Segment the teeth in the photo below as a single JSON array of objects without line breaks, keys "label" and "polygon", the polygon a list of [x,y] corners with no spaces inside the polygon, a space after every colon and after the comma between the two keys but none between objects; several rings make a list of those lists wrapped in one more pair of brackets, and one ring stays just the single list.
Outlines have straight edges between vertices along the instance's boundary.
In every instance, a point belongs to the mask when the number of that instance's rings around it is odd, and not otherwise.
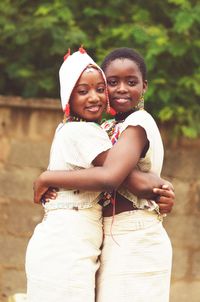
[{"label": "teeth", "polygon": [[87,110],[94,112],[98,111],[100,107],[99,106],[95,106],[93,107],[88,107]]},{"label": "teeth", "polygon": [[127,102],[128,100],[129,99],[121,98],[119,99],[115,99],[115,101],[122,104]]}]

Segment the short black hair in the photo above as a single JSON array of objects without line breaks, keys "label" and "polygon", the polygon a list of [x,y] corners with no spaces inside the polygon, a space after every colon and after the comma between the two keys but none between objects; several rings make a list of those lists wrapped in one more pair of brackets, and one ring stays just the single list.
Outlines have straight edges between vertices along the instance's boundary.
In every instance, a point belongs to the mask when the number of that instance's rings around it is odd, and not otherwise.
[{"label": "short black hair", "polygon": [[147,74],[147,70],[145,62],[143,58],[138,52],[131,48],[121,47],[123,48],[118,48],[110,52],[104,59],[101,65],[102,70],[105,72],[107,68],[111,62],[117,59],[129,59],[133,61],[137,64],[142,75],[143,81],[146,80]]}]

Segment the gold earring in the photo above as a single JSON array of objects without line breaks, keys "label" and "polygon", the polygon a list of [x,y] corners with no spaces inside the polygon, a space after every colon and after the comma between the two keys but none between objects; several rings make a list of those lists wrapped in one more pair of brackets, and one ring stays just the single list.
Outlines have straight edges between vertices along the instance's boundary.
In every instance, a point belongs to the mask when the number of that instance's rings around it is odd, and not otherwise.
[{"label": "gold earring", "polygon": [[143,101],[144,103],[144,93],[142,93],[140,97],[139,101]]},{"label": "gold earring", "polygon": [[144,109],[144,93],[142,93],[139,99],[139,100],[138,104],[133,108],[136,110],[140,110]]}]

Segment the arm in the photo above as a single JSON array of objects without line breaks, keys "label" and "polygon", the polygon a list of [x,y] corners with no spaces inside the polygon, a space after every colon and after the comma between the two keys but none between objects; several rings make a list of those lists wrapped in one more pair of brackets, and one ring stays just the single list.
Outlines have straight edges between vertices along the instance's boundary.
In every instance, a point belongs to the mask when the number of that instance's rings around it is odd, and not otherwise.
[{"label": "arm", "polygon": [[[151,198],[151,197],[145,197],[146,193],[149,196],[151,196],[152,193],[155,198],[156,195],[156,201],[159,206],[159,209],[161,214],[165,214],[170,213],[174,205],[175,201],[175,194],[173,188],[173,186],[169,183],[171,185],[165,184],[163,185],[159,188],[153,188],[153,194],[152,192],[152,188],[149,188],[150,192],[146,192],[142,198]],[[49,199],[55,199],[57,196],[56,189],[54,188],[50,188],[46,191],[48,192],[45,192],[44,197],[45,202],[48,202]],[[145,178],[145,180],[148,176],[148,173],[146,173]],[[139,178],[141,179],[141,177],[139,174]],[[137,179],[137,175],[136,173],[136,177]],[[143,196],[143,194],[140,195]]]},{"label": "arm", "polygon": [[[124,182],[124,184],[128,189],[131,192],[135,195],[140,198],[153,199],[158,196],[157,194],[153,192],[154,187],[155,188],[161,188],[162,185],[168,185],[168,182],[167,182],[163,179],[157,176],[155,173],[151,172],[142,172],[135,168],[130,174]],[[67,171],[47,171],[43,173],[42,173],[36,181],[37,182],[43,182],[39,185],[43,186],[41,184],[46,182],[46,177],[48,177],[48,179],[49,185],[55,189],[52,189],[48,190],[48,194],[45,193],[45,199],[54,199],[57,195],[55,191],[56,186],[60,187],[64,187],[64,184]],[[99,166],[103,165],[105,158],[103,160],[103,155],[101,160],[99,160],[98,166]],[[108,151],[105,152],[105,156],[106,155]]]},{"label": "arm", "polygon": [[128,190],[138,197],[140,198],[153,199],[157,196],[153,191],[154,188],[160,188],[164,185],[169,185],[170,188],[173,188],[171,184],[167,181],[161,178],[156,174],[152,172],[142,172],[138,169],[134,169],[129,175],[125,181],[124,183]]},{"label": "arm", "polygon": [[[71,189],[80,189],[94,191],[110,191],[116,188],[121,184],[136,165],[147,141],[146,133],[143,128],[136,126],[138,127],[128,127],[122,134],[119,141],[115,145],[108,153],[106,157],[104,154],[104,162],[102,167],[97,167],[75,171],[62,172],[58,175],[59,172],[52,172],[48,175],[48,171],[44,172],[35,183],[35,191],[36,193],[34,197],[35,202],[39,202],[41,196],[52,184],[52,180],[54,180],[53,185],[57,187],[62,186]],[[99,159],[102,158],[102,153],[99,157],[98,155],[93,162],[94,165],[99,165]],[[43,191],[37,192],[39,186],[43,186]]]},{"label": "arm", "polygon": [[126,180],[125,183],[129,191],[140,198],[151,199],[155,200],[159,206],[160,213],[163,214],[170,213],[174,205],[175,199],[175,195],[173,185],[168,181],[157,176],[155,173],[151,172],[150,173],[142,172],[136,169],[134,169],[130,174]]}]

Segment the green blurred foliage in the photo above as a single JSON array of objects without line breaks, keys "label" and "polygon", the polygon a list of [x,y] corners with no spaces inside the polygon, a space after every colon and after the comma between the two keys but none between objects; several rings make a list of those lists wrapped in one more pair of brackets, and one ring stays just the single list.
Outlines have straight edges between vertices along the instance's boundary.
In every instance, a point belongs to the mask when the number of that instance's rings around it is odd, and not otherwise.
[{"label": "green blurred foliage", "polygon": [[82,43],[99,64],[107,53],[115,48],[124,46],[134,48],[143,55],[147,63],[149,87],[146,96],[146,107],[160,122],[171,122],[174,126],[174,134],[194,138],[200,135],[200,34],[200,2],[196,0],[156,0],[152,1],[136,0],[109,0],[105,2],[98,0],[78,0],[74,1],[62,0],[42,1],[38,0],[30,1],[20,0],[16,1],[2,0],[0,4],[0,67],[1,71],[0,88],[1,94],[12,94],[26,97],[37,96],[59,97],[58,72],[63,56],[69,47],[74,52]]}]

